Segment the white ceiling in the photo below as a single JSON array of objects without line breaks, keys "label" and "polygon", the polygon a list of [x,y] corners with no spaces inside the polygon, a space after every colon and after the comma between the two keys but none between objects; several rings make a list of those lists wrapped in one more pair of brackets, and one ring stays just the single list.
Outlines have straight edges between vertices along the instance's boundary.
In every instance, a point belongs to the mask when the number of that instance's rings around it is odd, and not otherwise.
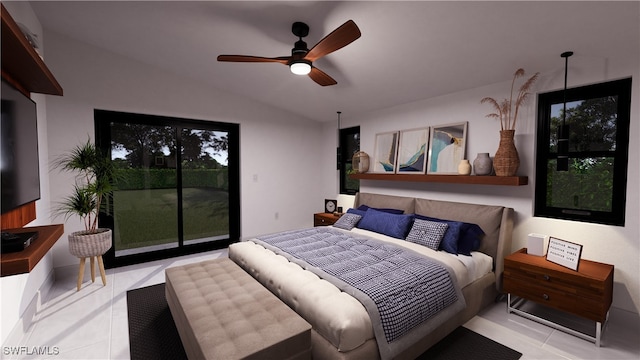
[{"label": "white ceiling", "polygon": [[[638,56],[639,2],[566,2],[400,1],[257,1],[138,1],[69,1],[37,1],[31,3],[43,27],[131,58],[206,82],[211,86],[289,111],[305,118],[320,121],[335,121],[337,110],[354,117],[383,108],[509,80],[516,68],[522,67],[529,72],[547,73],[565,69],[560,54],[567,50],[575,51],[574,57],[602,58]],[[313,63],[338,81],[338,85],[321,87],[305,76],[292,75],[286,66],[274,63],[257,64],[216,62],[217,54],[230,54],[266,56],[288,56],[297,38],[291,33],[292,22],[303,21],[310,26],[310,34],[304,39],[310,47],[348,19],[354,20],[362,32],[361,39]]]}]

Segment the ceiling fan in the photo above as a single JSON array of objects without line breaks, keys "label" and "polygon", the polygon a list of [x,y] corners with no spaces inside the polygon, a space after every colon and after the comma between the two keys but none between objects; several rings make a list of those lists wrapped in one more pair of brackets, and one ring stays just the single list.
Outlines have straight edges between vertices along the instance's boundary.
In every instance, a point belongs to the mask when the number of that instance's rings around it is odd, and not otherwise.
[{"label": "ceiling fan", "polygon": [[290,56],[274,57],[268,57],[237,55],[219,55],[216,60],[226,62],[274,62],[283,64],[289,66],[292,73],[299,75],[307,75],[314,81],[322,86],[334,85],[338,83],[323,71],[312,65],[314,61],[335,51],[351,43],[360,37],[361,33],[355,22],[349,20],[322,39],[315,46],[310,49],[307,48],[307,44],[301,38],[308,36],[309,28],[307,24],[300,22],[293,23],[292,28],[292,33],[300,39],[295,43]]}]

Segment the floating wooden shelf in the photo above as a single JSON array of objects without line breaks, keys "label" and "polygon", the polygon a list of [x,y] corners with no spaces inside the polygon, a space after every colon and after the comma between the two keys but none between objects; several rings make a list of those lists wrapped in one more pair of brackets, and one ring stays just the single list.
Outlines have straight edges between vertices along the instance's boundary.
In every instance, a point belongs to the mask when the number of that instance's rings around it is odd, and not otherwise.
[{"label": "floating wooden shelf", "polygon": [[528,176],[491,176],[447,175],[426,175],[404,174],[367,173],[361,173],[359,174],[353,174],[349,175],[351,179],[366,180],[399,181],[410,182],[424,182],[443,183],[462,184],[485,185],[518,186],[528,185]]},{"label": "floating wooden shelf", "polygon": [[26,232],[38,232],[38,238],[34,240],[32,244],[22,251],[3,254],[0,257],[0,272],[2,277],[16,274],[29,273],[51,248],[55,243],[64,233],[64,227],[61,223],[53,225],[30,227],[8,230],[15,233]]},{"label": "floating wooden shelf", "polygon": [[[22,92],[26,96],[30,96],[31,92],[63,96],[63,89],[39,55],[29,43],[17,24],[3,5],[1,5],[1,72],[2,78]],[[35,202],[30,202],[16,209],[8,211],[0,216],[0,228],[5,229],[15,228],[23,226],[34,220],[36,216]]]},{"label": "floating wooden shelf", "polygon": [[22,87],[23,91],[41,93],[55,95],[63,95],[63,90],[61,86],[57,81],[42,59],[35,50],[29,43],[18,26],[2,4],[1,20],[2,18],[1,26],[2,76],[11,79],[14,85]]}]

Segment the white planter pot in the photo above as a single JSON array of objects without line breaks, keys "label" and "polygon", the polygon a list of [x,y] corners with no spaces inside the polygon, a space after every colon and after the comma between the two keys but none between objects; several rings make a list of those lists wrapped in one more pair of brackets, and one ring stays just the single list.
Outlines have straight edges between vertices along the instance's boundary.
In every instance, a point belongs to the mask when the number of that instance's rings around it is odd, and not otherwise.
[{"label": "white planter pot", "polygon": [[112,229],[99,228],[97,233],[87,233],[87,231],[80,231],[72,233],[68,236],[69,248],[70,253],[78,258],[82,258],[102,255],[108,251],[112,245]]}]

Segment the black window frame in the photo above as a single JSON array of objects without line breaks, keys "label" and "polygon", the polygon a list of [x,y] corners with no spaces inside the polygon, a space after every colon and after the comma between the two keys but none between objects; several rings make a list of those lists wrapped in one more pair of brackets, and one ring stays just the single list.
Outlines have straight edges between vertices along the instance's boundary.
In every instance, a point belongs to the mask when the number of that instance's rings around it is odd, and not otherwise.
[{"label": "black window frame", "polygon": [[562,104],[564,100],[564,90],[549,92],[538,95],[538,115],[536,145],[536,163],[534,216],[619,226],[625,226],[629,138],[631,106],[632,78],[606,82],[567,89],[566,94],[566,103],[570,102],[612,96],[617,96],[616,146],[614,151],[575,151],[569,150],[569,158],[588,158],[608,156],[614,158],[611,211],[588,211],[562,208],[547,205],[548,183],[548,160],[557,158],[557,153],[551,151],[549,146],[552,134],[557,129],[551,129],[551,106],[555,104]]},{"label": "black window frame", "polygon": [[[105,268],[114,268],[129,265],[181,256],[208,251],[223,249],[240,240],[241,236],[240,181],[240,124],[195,119],[181,118],[170,116],[155,115],[106,110],[94,109],[95,142],[97,147],[107,154],[111,148],[110,124],[114,122],[166,126],[171,126],[180,129],[184,127],[200,127],[205,129],[228,132],[228,153],[229,201],[229,238],[216,241],[185,245],[182,236],[182,223],[178,224],[179,247],[116,257],[113,245],[103,256]],[[101,212],[99,220],[100,226],[114,229],[114,217]],[[182,213],[182,199],[178,197],[178,210]],[[177,135],[179,138],[181,131],[177,130]],[[180,182],[178,186],[182,186]]]},{"label": "black window frame", "polygon": [[[347,151],[349,147],[347,144],[355,135],[360,136],[360,126],[348,127],[350,128],[339,129],[339,145],[337,157],[339,176],[339,194],[355,195],[359,190],[359,180],[349,180],[349,182],[358,184],[358,189],[347,188],[347,180],[348,172],[351,167],[354,154]],[[357,151],[359,151],[360,147],[358,142]]]}]

